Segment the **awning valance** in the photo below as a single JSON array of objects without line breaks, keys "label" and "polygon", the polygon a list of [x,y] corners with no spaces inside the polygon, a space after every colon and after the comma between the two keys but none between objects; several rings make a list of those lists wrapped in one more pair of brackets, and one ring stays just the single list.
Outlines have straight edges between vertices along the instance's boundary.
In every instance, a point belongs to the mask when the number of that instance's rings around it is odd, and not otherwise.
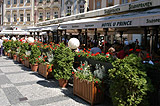
[{"label": "awning valance", "polygon": [[20,30],[3,30],[0,32],[0,36],[1,34],[4,35],[6,34],[11,35],[30,35],[30,33],[26,31]]},{"label": "awning valance", "polygon": [[80,29],[97,28],[110,28],[127,27],[144,26],[160,25],[160,10],[158,7],[157,9],[147,10],[148,11],[132,12],[126,14],[116,15],[115,15],[104,17],[93,18],[77,20],[73,21],[71,21],[60,23],[59,29]]}]

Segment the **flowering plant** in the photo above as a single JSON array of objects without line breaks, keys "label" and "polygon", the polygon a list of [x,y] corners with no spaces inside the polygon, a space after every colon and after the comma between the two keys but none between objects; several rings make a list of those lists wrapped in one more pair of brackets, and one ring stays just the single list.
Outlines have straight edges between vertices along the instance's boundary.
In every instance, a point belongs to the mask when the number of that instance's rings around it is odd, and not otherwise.
[{"label": "flowering plant", "polygon": [[73,69],[72,75],[73,74],[77,77],[82,80],[86,80],[90,82],[93,81],[94,81],[94,83],[98,85],[100,88],[106,76],[106,74],[104,66],[99,65],[101,64],[96,64],[95,69],[93,72],[90,67],[92,66],[87,64],[89,63],[86,61],[84,62],[82,64],[82,61],[79,67],[78,66],[77,70]]}]

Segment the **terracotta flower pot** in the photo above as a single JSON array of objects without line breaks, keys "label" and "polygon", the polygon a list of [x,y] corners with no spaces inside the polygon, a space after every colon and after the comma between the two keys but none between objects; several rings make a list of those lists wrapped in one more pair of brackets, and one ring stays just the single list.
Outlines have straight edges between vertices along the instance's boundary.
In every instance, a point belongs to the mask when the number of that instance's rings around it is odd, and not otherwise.
[{"label": "terracotta flower pot", "polygon": [[13,55],[13,60],[16,61],[17,60],[17,56],[15,55]]},{"label": "terracotta flower pot", "polygon": [[35,65],[31,65],[31,70],[35,72],[36,72],[38,68],[38,64],[33,64]]},{"label": "terracotta flower pot", "polygon": [[68,80],[61,79],[57,80],[59,81],[59,86],[63,88],[65,88],[68,82]]},{"label": "terracotta flower pot", "polygon": [[10,55],[8,52],[7,54],[8,58]]},{"label": "terracotta flower pot", "polygon": [[25,61],[23,60],[20,62],[24,65],[25,65]]},{"label": "terracotta flower pot", "polygon": [[5,56],[9,55],[7,53],[7,52],[4,52]]}]

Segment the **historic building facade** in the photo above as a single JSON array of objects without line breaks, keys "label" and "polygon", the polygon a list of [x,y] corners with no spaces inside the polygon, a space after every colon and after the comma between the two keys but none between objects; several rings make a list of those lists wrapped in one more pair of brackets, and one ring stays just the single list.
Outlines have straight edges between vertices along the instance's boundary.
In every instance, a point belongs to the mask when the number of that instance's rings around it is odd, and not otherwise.
[{"label": "historic building facade", "polygon": [[35,23],[36,23],[49,20],[57,18],[60,18],[60,12],[61,8],[60,10],[61,6],[61,0],[35,0],[35,8],[34,17]]},{"label": "historic building facade", "polygon": [[[0,0],[0,25],[2,28],[3,22],[3,0]],[[1,29],[0,28],[0,30],[1,30]]]},{"label": "historic building facade", "polygon": [[86,12],[89,11],[87,9],[89,5],[88,2],[89,4],[89,0],[60,0],[62,1],[61,6],[61,17],[70,16],[68,15],[73,15]]},{"label": "historic building facade", "polygon": [[121,4],[130,3],[128,2],[139,1],[137,0],[89,0],[89,8],[87,9],[91,10],[89,11],[99,9],[107,7],[116,5]]},{"label": "historic building facade", "polygon": [[4,16],[3,14],[4,19],[3,23],[4,27],[16,27],[14,26],[21,28],[21,29],[26,28],[32,26],[34,26],[34,0],[4,0]]}]

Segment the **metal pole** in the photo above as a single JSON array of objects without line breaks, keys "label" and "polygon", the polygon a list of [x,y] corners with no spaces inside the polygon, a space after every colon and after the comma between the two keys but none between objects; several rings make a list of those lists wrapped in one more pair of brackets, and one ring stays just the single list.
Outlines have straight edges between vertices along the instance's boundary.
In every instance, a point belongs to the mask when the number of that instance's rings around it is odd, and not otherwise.
[{"label": "metal pole", "polygon": [[66,30],[64,30],[65,32],[64,36],[65,34],[65,42],[64,42],[66,46],[67,42],[67,39]]},{"label": "metal pole", "polygon": [[95,36],[94,34],[95,46],[94,44],[95,48],[98,44],[97,35],[97,28],[95,28]]},{"label": "metal pole", "polygon": [[147,46],[147,37],[148,31],[146,26],[144,29],[144,40],[145,44],[144,42],[145,46]]},{"label": "metal pole", "polygon": [[59,43],[59,39],[58,34],[59,30],[57,30],[57,39],[56,43],[58,44]]},{"label": "metal pole", "polygon": [[105,55],[107,50],[106,49],[106,39],[108,31],[108,28],[104,28],[105,33],[104,36],[104,51]]},{"label": "metal pole", "polygon": [[49,45],[49,31],[47,31],[48,40],[47,42]]},{"label": "metal pole", "polygon": [[85,29],[85,46],[87,49],[87,29]]},{"label": "metal pole", "polygon": [[120,31],[121,43],[123,46],[123,31]]},{"label": "metal pole", "polygon": [[52,38],[53,36],[52,42],[54,42],[54,31],[52,31]]},{"label": "metal pole", "polygon": [[158,38],[159,40],[158,35],[159,32],[157,27],[156,26],[155,38],[155,51],[157,54],[158,46]]}]

